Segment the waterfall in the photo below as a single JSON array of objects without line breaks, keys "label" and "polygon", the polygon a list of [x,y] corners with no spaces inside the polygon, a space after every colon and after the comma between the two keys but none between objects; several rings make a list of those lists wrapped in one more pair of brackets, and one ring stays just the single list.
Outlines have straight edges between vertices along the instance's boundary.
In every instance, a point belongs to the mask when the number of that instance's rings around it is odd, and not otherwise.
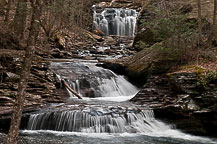
[{"label": "waterfall", "polygon": [[[126,132],[131,133],[138,133],[158,131],[166,130],[170,128],[170,127],[159,121],[154,118],[154,114],[152,110],[141,110],[129,104],[122,106],[118,104],[120,106],[116,106],[115,103],[105,103],[102,105],[100,100],[100,105],[97,105],[97,101],[92,100],[95,102],[90,105],[74,105],[66,104],[62,105],[39,112],[30,116],[27,128],[29,130],[43,130],[66,131],[74,132],[97,133],[122,133]],[[136,87],[129,83],[123,76],[119,76],[109,70],[96,66],[96,63],[92,63],[77,61],[72,62],[59,62],[51,63],[51,70],[57,75],[59,79],[64,79],[71,88],[84,97],[88,97],[92,98],[99,97],[112,97],[113,100],[120,96],[127,96],[135,94],[138,91]]]},{"label": "waterfall", "polygon": [[[102,68],[90,63],[51,63],[51,68],[55,74],[56,73],[61,79],[63,79],[67,82],[70,87],[80,95],[84,97],[96,98],[97,97],[111,97],[126,96],[130,96],[136,94],[138,91],[138,89],[126,80],[123,76],[119,76],[107,69]],[[72,97],[74,95],[72,94],[68,91],[69,92]]]},{"label": "waterfall", "polygon": [[95,7],[94,9],[93,17],[94,19],[93,23],[94,29],[99,29],[103,31],[105,35],[113,35],[126,36],[133,37],[135,32],[136,24],[136,20],[137,14],[136,10],[130,9],[112,8],[105,8],[103,11],[99,12],[98,13]]},{"label": "waterfall", "polygon": [[[112,137],[112,141],[116,143],[118,138],[118,143],[124,143],[128,142],[132,143],[161,143],[174,142],[187,144],[192,141],[207,143],[216,143],[209,139],[197,137],[185,134],[179,131],[172,129],[172,127],[160,121],[155,119],[153,110],[148,109],[145,105],[141,106],[135,105],[128,102],[120,103],[114,102],[98,101],[94,99],[89,100],[85,100],[70,102],[63,104],[54,104],[47,108],[37,112],[31,113],[28,118],[28,125],[24,124],[26,129],[25,132],[30,133],[35,136],[35,134],[42,132],[43,138],[47,138],[50,134],[45,136],[43,132],[57,133],[57,138],[60,133],[62,143],[62,135],[67,134],[67,138],[72,136],[67,133],[76,133],[79,135],[85,134],[85,137],[77,136],[73,136],[71,141],[73,144],[76,137],[79,143],[89,143],[89,139],[87,136],[96,135],[100,137],[99,141],[91,143],[107,143],[108,141],[101,139],[102,135],[109,133]],[[72,62],[61,62],[51,63],[51,70],[56,74],[59,79],[64,79],[77,93],[91,97],[106,96],[105,98],[112,96],[117,96],[111,98],[116,100],[118,95],[127,95],[135,92],[138,90],[123,78],[123,77],[115,75],[113,72],[96,66],[95,63],[91,63],[74,61]],[[130,132],[130,137],[125,138],[119,136],[121,135],[129,135]],[[52,139],[56,140],[56,134]],[[94,138],[94,140],[98,140],[98,138]]]},{"label": "waterfall", "polygon": [[77,110],[58,111],[48,112],[36,114],[31,115],[29,120],[27,130],[45,130],[66,131],[74,132],[97,133],[122,133],[126,132],[131,133],[138,133],[155,132],[162,131],[170,129],[170,127],[159,121],[154,118],[153,110],[142,110],[125,108],[118,106],[120,107],[109,107],[105,108],[99,107],[87,107],[83,109]]}]

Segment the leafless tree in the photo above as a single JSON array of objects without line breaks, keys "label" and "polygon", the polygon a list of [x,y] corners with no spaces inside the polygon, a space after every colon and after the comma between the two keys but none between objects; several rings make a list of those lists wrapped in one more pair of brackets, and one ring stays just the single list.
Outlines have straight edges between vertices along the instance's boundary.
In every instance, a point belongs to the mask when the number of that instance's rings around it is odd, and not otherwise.
[{"label": "leafless tree", "polygon": [[197,0],[198,10],[198,42],[200,43],[202,39],[202,22],[201,9],[201,4],[200,0]]},{"label": "leafless tree", "polygon": [[9,19],[9,15],[11,6],[12,0],[8,0],[8,2],[5,15],[4,22],[7,23]]},{"label": "leafless tree", "polygon": [[12,114],[11,119],[11,123],[7,139],[7,144],[17,144],[17,141],[19,133],[19,128],[23,110],[25,98],[25,91],[30,73],[32,58],[34,54],[35,48],[35,41],[37,33],[38,23],[38,21],[40,17],[39,12],[40,14],[40,8],[39,10],[40,4],[40,0],[32,0],[32,5],[33,11],[32,15],[30,31],[26,50],[22,73],[20,77],[20,80],[18,88],[18,92],[16,98],[15,104],[14,105]]}]

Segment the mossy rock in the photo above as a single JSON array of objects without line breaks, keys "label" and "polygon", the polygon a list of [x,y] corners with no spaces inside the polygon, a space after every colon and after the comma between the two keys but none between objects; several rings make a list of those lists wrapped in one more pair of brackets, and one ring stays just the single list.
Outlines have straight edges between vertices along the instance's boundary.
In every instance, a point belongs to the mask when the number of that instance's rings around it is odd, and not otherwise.
[{"label": "mossy rock", "polygon": [[162,43],[157,43],[148,49],[144,49],[133,56],[125,63],[126,68],[126,72],[129,77],[133,77],[141,80],[141,83],[145,83],[145,82],[149,75],[154,74],[160,74],[168,72],[169,69],[179,64],[180,64],[180,57],[178,54],[180,53],[178,53],[171,48],[164,48]]},{"label": "mossy rock", "polygon": [[156,42],[160,42],[157,40],[157,37],[153,32],[151,29],[147,29],[137,34],[134,40],[134,44],[133,45],[136,50],[139,51],[146,47],[148,47],[156,43]]}]

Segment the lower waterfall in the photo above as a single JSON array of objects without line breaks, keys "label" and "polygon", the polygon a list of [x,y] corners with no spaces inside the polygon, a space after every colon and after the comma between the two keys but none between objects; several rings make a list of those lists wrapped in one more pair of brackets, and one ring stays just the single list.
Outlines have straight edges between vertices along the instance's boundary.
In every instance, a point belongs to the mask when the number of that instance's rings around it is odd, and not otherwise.
[{"label": "lower waterfall", "polygon": [[91,133],[122,133],[126,132],[131,133],[138,133],[160,131],[164,131],[170,129],[170,126],[166,125],[159,121],[154,118],[153,110],[142,110],[131,109],[119,107],[110,107],[106,108],[96,107],[87,107],[87,108],[80,110],[56,111],[37,114],[31,115],[29,121],[27,129],[32,130],[46,130],[65,131],[69,131]]},{"label": "lower waterfall", "polygon": [[[89,99],[78,100],[76,99],[69,99],[69,102],[62,104],[54,104],[45,109],[29,114],[28,123],[26,129],[21,131],[21,135],[30,137],[31,141],[40,139],[42,141],[46,140],[50,143],[59,144],[59,143],[70,144],[79,144],[83,143],[94,144],[115,144],[119,143],[150,144],[200,144],[211,143],[216,144],[215,140],[207,138],[199,137],[186,134],[177,130],[171,125],[169,125],[159,120],[155,119],[153,110],[149,109],[148,107],[135,105],[127,101],[117,102],[116,100],[136,93],[139,90],[122,77],[115,74],[111,71],[96,66],[95,63],[72,61],[74,62],[52,63],[51,65],[51,69],[60,79],[64,79],[75,91],[85,97],[89,97]],[[103,101],[98,97],[102,98],[113,99],[113,102]]]}]

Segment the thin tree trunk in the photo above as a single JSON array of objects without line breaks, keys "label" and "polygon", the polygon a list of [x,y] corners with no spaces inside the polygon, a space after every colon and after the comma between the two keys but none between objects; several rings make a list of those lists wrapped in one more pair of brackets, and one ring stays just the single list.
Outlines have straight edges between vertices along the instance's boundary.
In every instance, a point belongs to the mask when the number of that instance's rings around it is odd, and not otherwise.
[{"label": "thin tree trunk", "polygon": [[18,0],[17,5],[16,12],[15,14],[13,24],[14,22],[14,30],[17,36],[22,39],[23,38],[23,34],[25,29],[26,24],[27,12],[28,11],[27,4],[28,0]]},{"label": "thin tree trunk", "polygon": [[209,31],[211,31],[208,38],[208,42],[209,46],[212,46],[212,43],[216,36],[216,29],[217,31],[216,26],[216,18],[217,4],[217,0],[214,0],[214,4],[213,19],[213,23],[211,27],[211,30]]},{"label": "thin tree trunk", "polygon": [[201,5],[200,0],[197,0],[198,10],[198,37],[199,35],[198,40],[199,44],[200,43],[202,39],[202,22],[201,9]]},{"label": "thin tree trunk", "polygon": [[213,33],[213,37],[216,38],[217,26],[216,27],[217,22],[217,18],[216,20],[217,14],[217,0],[214,0],[214,6],[213,19],[213,31],[212,29]]},{"label": "thin tree trunk", "polygon": [[6,24],[8,22],[10,13],[11,4],[11,0],[8,0],[8,4],[5,16],[4,21]]},{"label": "thin tree trunk", "polygon": [[37,28],[38,22],[37,22],[40,16],[38,13],[39,13],[39,9],[38,9],[40,2],[39,0],[36,0],[35,4],[33,4],[33,11],[31,23],[30,32],[29,36],[26,50],[24,63],[23,67],[23,71],[20,77],[20,80],[18,88],[18,92],[16,97],[16,101],[13,108],[13,111],[11,119],[11,123],[7,139],[7,144],[17,144],[17,141],[19,133],[19,128],[23,110],[25,98],[25,91],[27,84],[28,78],[30,74],[31,65],[32,61],[32,58],[34,54],[35,48],[35,40],[37,32]]},{"label": "thin tree trunk", "polygon": [[202,22],[201,9],[201,5],[200,0],[197,0],[198,10],[198,39],[197,54],[197,62],[196,60],[198,66],[199,60],[199,52],[200,54],[199,50],[200,52],[199,45],[200,47],[199,43],[200,44],[202,40]]}]

